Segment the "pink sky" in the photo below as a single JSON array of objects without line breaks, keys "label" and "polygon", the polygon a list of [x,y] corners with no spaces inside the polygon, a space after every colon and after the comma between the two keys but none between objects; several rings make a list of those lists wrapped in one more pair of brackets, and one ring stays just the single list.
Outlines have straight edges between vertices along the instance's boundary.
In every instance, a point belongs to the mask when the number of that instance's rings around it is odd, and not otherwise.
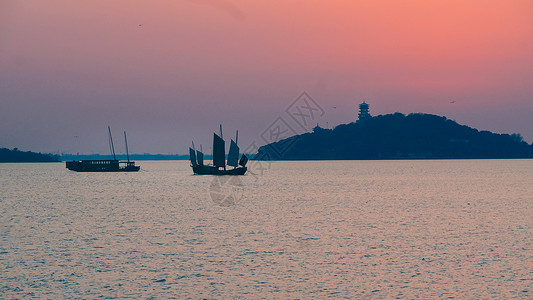
[{"label": "pink sky", "polygon": [[108,153],[106,126],[110,124],[118,139],[122,130],[127,130],[132,153],[185,153],[191,140],[207,145],[219,123],[223,123],[228,136],[240,129],[240,146],[256,141],[261,144],[260,135],[290,104],[302,91],[306,91],[326,110],[322,122],[328,121],[329,127],[355,120],[358,104],[364,99],[371,104],[371,114],[424,112],[446,116],[468,126],[500,133],[521,133],[528,142],[533,142],[533,4],[530,0],[496,1],[485,0],[415,1],[386,0],[378,1],[243,1],[218,0],[146,1],[30,1],[3,0],[0,5],[0,146],[46,152]]}]

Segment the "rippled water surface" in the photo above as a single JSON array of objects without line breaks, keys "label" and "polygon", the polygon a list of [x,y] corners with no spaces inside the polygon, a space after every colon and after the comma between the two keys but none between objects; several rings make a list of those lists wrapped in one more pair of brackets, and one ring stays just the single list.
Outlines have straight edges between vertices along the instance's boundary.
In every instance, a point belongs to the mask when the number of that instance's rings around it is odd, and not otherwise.
[{"label": "rippled water surface", "polygon": [[130,298],[134,299],[199,298],[431,298],[533,298],[533,160],[454,160],[448,161],[353,161],[252,163],[251,168],[261,174],[238,177],[193,176],[187,162],[140,162],[141,171],[137,173],[76,173],[66,170],[63,164],[0,164],[0,298]]}]

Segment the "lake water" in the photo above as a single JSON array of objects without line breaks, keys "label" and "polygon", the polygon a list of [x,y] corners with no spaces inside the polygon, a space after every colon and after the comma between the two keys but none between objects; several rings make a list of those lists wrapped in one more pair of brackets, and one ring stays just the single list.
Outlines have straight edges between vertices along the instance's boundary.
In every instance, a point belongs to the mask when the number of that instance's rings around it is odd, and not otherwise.
[{"label": "lake water", "polygon": [[38,164],[0,164],[0,298],[86,298],[177,299],[336,298],[513,298],[532,299],[533,292],[533,160],[445,160],[441,161],[344,161],[251,163],[250,168],[257,173],[239,177],[193,176],[187,161],[139,162],[142,171],[135,173],[75,173],[65,169],[64,163]]}]

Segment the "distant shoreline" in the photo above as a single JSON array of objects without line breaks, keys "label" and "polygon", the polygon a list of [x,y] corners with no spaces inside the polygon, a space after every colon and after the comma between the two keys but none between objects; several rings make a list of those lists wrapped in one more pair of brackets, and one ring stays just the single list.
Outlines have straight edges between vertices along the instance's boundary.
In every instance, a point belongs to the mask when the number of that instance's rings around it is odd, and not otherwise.
[{"label": "distant shoreline", "polygon": [[29,151],[21,151],[16,148],[11,149],[4,148],[0,148],[0,163],[22,163],[29,162],[27,163],[38,162],[60,162],[60,155],[38,153]]},{"label": "distant shoreline", "polygon": [[[526,158],[431,158],[395,159],[303,159],[299,160],[295,159],[287,160],[271,160],[267,162],[333,162],[339,161],[340,162],[361,161],[359,162],[368,161],[451,161],[455,160],[459,161],[474,160],[533,160],[533,158],[524,157]],[[62,160],[58,161],[12,161],[8,162],[4,161],[0,161],[0,164],[20,164],[43,163],[63,163],[69,160]],[[189,159],[183,159],[136,159],[136,161],[186,161]],[[265,162],[265,160],[258,160],[250,159],[250,161]]]},{"label": "distant shoreline", "polygon": [[[189,160],[189,155],[167,154],[147,154],[130,154],[128,159],[136,161],[153,160],[157,161],[160,160]],[[73,154],[63,154],[59,157],[61,161],[84,160],[106,160],[113,159],[113,155],[91,154],[83,154],[79,155]],[[115,156],[119,160],[127,160],[127,156],[122,154]]]},{"label": "distant shoreline", "polygon": [[[398,113],[372,117],[353,123],[339,125],[332,129],[325,129],[317,126],[310,132],[282,139],[260,147],[257,154],[247,154],[252,160],[261,161],[346,161],[377,160],[434,160],[529,159],[533,159],[533,144],[526,143],[520,134],[498,134],[461,125],[442,116],[418,113],[406,115]],[[98,154],[45,154],[15,149],[0,148],[0,163],[37,162],[61,162],[77,160],[111,160],[114,156]],[[146,153],[128,155],[131,161],[146,161],[189,160],[189,155],[171,154],[155,154]],[[117,160],[127,160],[126,154],[115,155]],[[205,155],[205,160],[212,160],[212,155]]]}]

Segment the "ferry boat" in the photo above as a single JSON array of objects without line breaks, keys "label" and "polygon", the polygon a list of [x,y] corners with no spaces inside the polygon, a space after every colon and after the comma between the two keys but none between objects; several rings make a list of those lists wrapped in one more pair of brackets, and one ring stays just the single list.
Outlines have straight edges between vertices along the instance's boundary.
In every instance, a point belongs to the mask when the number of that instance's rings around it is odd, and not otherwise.
[{"label": "ferry boat", "polygon": [[113,160],[94,160],[66,161],[66,168],[73,171],[80,172],[136,172],[140,170],[140,166],[136,166],[134,161],[130,161],[127,140],[126,132],[124,130],[125,146],[126,144],[127,161],[120,161],[116,159],[112,137],[109,125],[108,127],[109,139],[111,151],[113,155]]},{"label": "ferry boat", "polygon": [[[231,140],[227,161],[226,164],[225,153],[225,142],[222,136],[222,125],[220,125],[220,135],[214,133],[213,140],[213,161],[212,165],[208,165],[204,164],[204,153],[195,149],[194,142],[189,150],[191,166],[194,174],[201,175],[244,175],[247,170],[246,165],[249,159],[243,154],[239,160],[239,148],[237,144],[238,138],[238,130],[237,132],[235,141]],[[230,170],[227,166],[233,167]]]}]

